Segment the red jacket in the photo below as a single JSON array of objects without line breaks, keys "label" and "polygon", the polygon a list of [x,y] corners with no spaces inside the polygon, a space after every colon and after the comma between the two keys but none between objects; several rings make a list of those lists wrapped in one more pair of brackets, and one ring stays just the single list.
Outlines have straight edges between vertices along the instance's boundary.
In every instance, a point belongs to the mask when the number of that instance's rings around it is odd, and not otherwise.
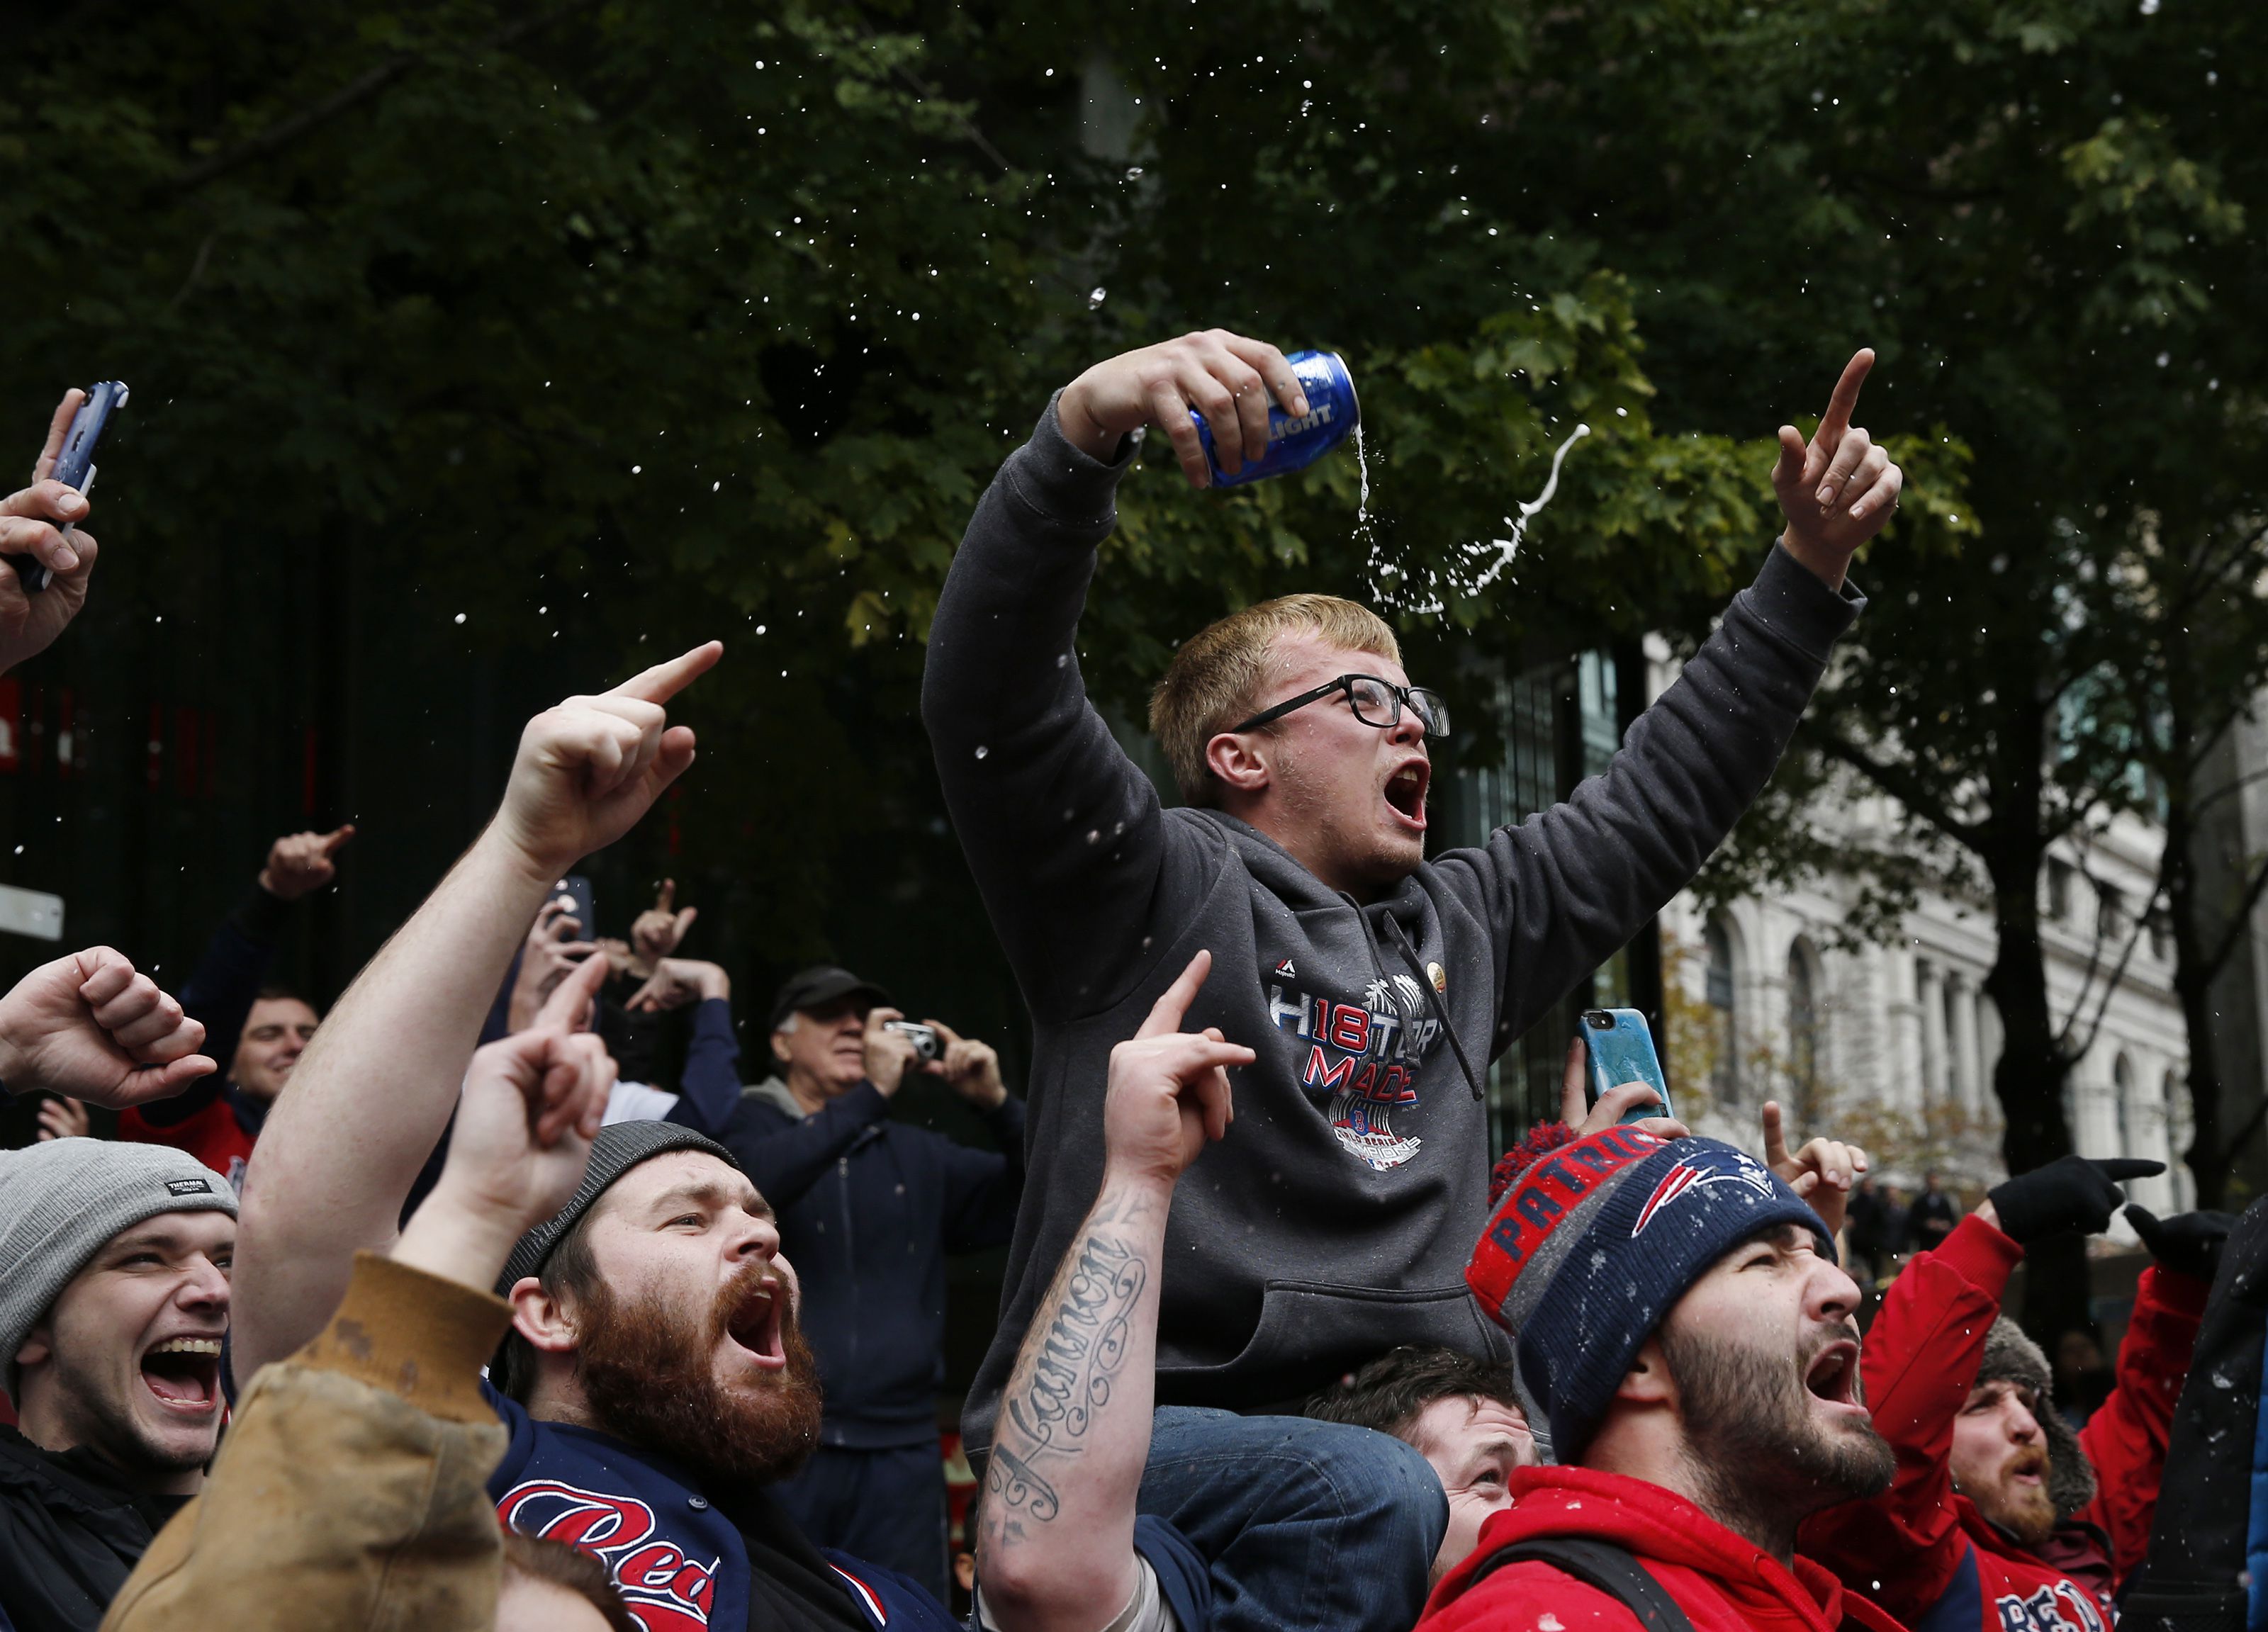
[{"label": "red jacket", "polygon": [[2131,1321],[2117,1360],[2117,1386],[2079,1437],[2098,1479],[2098,1495],[2051,1543],[2063,1567],[2014,1542],[1953,1489],[1949,1458],[1955,1417],[1973,1388],[2006,1283],[2023,1248],[1973,1214],[1935,1251],[1915,1257],[1890,1287],[1863,1344],[1861,1373],[1875,1427],[1897,1451],[1897,1477],[1884,1496],[1827,1510],[1804,1526],[1800,1549],[1918,1632],[2100,1632],[2117,1618],[2111,1593],[2143,1557],[2149,1537],[2174,1406],[2187,1372],[2209,1286],[2205,1282],[2152,1267],[2142,1275]]},{"label": "red jacket", "polygon": [[1693,1622],[1696,1632],[1903,1632],[1893,1620],[1857,1595],[1845,1593],[1830,1572],[1799,1556],[1791,1570],[1672,1491],[1631,1477],[1569,1466],[1518,1469],[1511,1478],[1514,1503],[1486,1522],[1474,1554],[1437,1584],[1419,1624],[1420,1632],[1640,1632],[1637,1616],[1618,1599],[1539,1561],[1507,1564],[1468,1590],[1474,1568],[1501,1546],[1535,1536],[1566,1533],[1617,1542],[1636,1555]]},{"label": "red jacket", "polygon": [[256,1140],[240,1123],[229,1094],[223,1092],[183,1121],[165,1126],[151,1124],[138,1107],[129,1107],[119,1114],[119,1136],[128,1141],[163,1144],[182,1150],[228,1180],[232,1186],[241,1192],[245,1171]]}]

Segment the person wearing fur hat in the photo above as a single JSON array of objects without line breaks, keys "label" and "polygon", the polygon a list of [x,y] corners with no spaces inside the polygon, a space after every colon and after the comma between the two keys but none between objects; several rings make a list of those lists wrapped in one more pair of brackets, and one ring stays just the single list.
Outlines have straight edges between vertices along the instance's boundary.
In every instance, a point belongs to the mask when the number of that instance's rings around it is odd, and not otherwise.
[{"label": "person wearing fur hat", "polygon": [[2162,1221],[2131,1204],[2126,1214],[2158,1261],[2143,1274],[2117,1366],[2117,1387],[2082,1430],[2074,1430],[2052,1407],[2052,1373],[2044,1353],[1999,1310],[2007,1279],[2031,1242],[2067,1231],[2099,1233],[2124,1200],[2117,1181],[2163,1171],[2156,1162],[2065,1158],[2002,1184],[1936,1250],[1917,1256],[1888,1290],[1867,1341],[1861,1371],[1879,1429],[1898,1451],[1898,1478],[1886,1493],[1821,1515],[1804,1528],[1801,1549],[1905,1624],[1935,1632],[2102,1632],[2117,1619],[2116,1592],[2146,1550],[2174,1408],[2186,1375],[2220,1244],[2230,1224],[2225,1215],[2197,1213]]},{"label": "person wearing fur hat", "polygon": [[[1550,1441],[1554,1463],[1513,1473],[1511,1505],[1486,1522],[1474,1552],[1438,1585],[1419,1625],[1426,1632],[1566,1627],[1623,1632],[1684,1618],[1698,1632],[1737,1632],[1768,1625],[1794,1632],[1894,1632],[1895,1623],[1795,1550],[1799,1523],[1822,1508],[1887,1489],[1895,1472],[1892,1450],[1874,1430],[1859,1390],[1859,1288],[1837,1264],[1831,1229],[1787,1179],[1734,1146],[1701,1138],[1665,1141],[1635,1127],[1615,1127],[1563,1143],[1518,1172],[1475,1251],[1468,1279],[1485,1311],[1510,1331],[1532,1425]],[[1823,1141],[1813,1150],[1847,1173],[1862,1154]]]}]

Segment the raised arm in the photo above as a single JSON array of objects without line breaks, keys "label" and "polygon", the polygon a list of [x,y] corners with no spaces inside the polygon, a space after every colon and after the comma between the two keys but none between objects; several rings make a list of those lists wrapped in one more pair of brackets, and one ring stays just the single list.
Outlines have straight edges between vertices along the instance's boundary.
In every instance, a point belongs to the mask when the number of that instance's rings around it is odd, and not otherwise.
[{"label": "raised arm", "polygon": [[[1057,396],[1025,446],[1011,455],[981,500],[947,577],[930,635],[921,707],[955,827],[1012,967],[1042,1018],[1097,1011],[1144,978],[1152,959],[1137,956],[1168,842],[1154,787],[1122,751],[1086,695],[1073,641],[1100,542],[1115,528],[1114,492],[1131,458],[1129,434],[1148,424],[1165,430],[1197,482],[1205,468],[1188,415],[1194,404],[1215,428],[1241,425],[1255,454],[1266,446],[1266,383],[1297,395],[1297,380],[1277,349],[1215,330],[1125,354],[1094,366]],[[1223,463],[1236,469],[1235,437],[1225,436]]]},{"label": "raised arm", "polygon": [[1634,724],[1605,773],[1583,783],[1567,801],[1491,836],[1483,850],[1452,852],[1444,864],[1478,871],[1508,945],[1499,1034],[1516,1037],[1581,976],[1614,952],[1698,870],[1768,781],[1824,668],[1831,646],[1864,602],[1843,588],[1850,556],[1894,515],[1902,474],[1864,430],[1850,424],[1873,354],[1862,349],[1845,369],[1811,443],[1782,426],[1782,458],[1771,474],[1786,526],[1754,585],[1736,596],[1719,626],[1667,692]]},{"label": "raised arm", "polygon": [[1226,1069],[1252,1062],[1252,1050],[1223,1041],[1217,1032],[1189,1035],[1177,1030],[1210,968],[1210,954],[1202,951],[1158,1002],[1135,1037],[1113,1050],[1105,1112],[1106,1160],[1101,1188],[1035,1315],[998,1415],[979,1510],[978,1575],[985,1610],[1000,1632],[1095,1632],[1126,1611],[1142,1584],[1135,1547],[1136,1500],[1149,1448],[1154,1396],[1155,1342],[1165,1226],[1175,1180],[1209,1141],[1225,1136],[1233,1114]]},{"label": "raised arm", "polygon": [[492,995],[549,887],[583,856],[620,838],[693,760],[692,731],[667,723],[664,705],[721,655],[712,642],[598,696],[572,698],[537,717],[525,729],[499,812],[409,923],[388,941],[329,1013],[266,1124],[247,1179],[235,1273],[232,1367],[239,1382],[314,1335],[337,1305],[357,1250],[385,1251],[393,1244],[400,1206],[451,1115]]}]

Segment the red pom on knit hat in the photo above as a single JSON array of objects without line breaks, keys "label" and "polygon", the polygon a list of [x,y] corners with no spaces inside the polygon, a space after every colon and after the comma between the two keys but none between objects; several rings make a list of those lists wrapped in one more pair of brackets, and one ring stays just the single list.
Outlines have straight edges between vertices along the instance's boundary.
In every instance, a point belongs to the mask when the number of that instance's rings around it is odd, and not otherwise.
[{"label": "red pom on knit hat", "polygon": [[1542,1157],[1575,1140],[1576,1131],[1564,1122],[1556,1121],[1535,1123],[1521,1141],[1499,1158],[1491,1171],[1490,1205],[1493,1209],[1522,1173]]}]

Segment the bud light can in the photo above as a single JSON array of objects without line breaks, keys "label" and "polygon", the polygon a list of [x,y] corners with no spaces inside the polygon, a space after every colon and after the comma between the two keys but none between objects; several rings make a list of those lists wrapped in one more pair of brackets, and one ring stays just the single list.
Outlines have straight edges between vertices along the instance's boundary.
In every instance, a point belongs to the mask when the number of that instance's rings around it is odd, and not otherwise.
[{"label": "bud light can", "polygon": [[1304,468],[1347,438],[1359,423],[1359,408],[1351,376],[1341,358],[1334,353],[1309,350],[1292,354],[1287,359],[1307,400],[1308,414],[1294,416],[1271,400],[1269,408],[1269,446],[1260,459],[1248,459],[1235,474],[1226,474],[1215,453],[1213,433],[1200,413],[1190,410],[1215,486],[1241,485]]}]

